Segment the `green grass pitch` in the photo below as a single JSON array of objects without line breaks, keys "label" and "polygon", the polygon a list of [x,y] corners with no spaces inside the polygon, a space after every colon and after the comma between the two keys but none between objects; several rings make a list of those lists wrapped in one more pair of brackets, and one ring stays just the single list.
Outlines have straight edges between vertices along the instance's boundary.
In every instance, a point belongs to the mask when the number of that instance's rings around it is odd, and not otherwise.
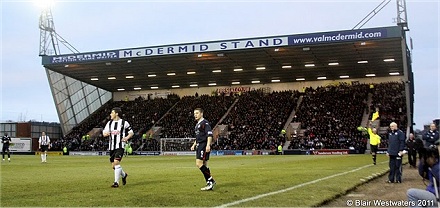
[{"label": "green grass pitch", "polygon": [[[114,174],[107,156],[48,156],[48,163],[42,164],[39,156],[24,156],[12,155],[12,162],[1,162],[1,207],[20,206],[45,207],[49,206],[90,207],[100,206],[105,207],[152,207],[171,206],[175,207],[220,206],[250,198],[254,198],[232,206],[253,207],[277,207],[315,206],[323,201],[343,193],[360,183],[361,179],[386,170],[388,166],[386,156],[378,155],[378,165],[371,166],[371,155],[315,156],[278,156],[274,155],[258,156],[211,156],[209,166],[217,184],[214,191],[203,192],[199,189],[205,185],[204,178],[200,171],[195,167],[195,156],[131,156],[123,158],[122,167],[129,175],[126,185],[116,189],[110,188],[114,178]],[[290,190],[266,196],[261,195],[289,188],[296,186]],[[320,182],[307,183],[323,178]]]}]

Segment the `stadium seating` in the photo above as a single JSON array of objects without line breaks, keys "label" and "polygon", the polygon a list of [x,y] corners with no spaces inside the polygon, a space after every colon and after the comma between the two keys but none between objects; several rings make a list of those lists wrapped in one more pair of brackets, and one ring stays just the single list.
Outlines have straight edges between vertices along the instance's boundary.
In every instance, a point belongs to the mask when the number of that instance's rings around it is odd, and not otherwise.
[{"label": "stadium seating", "polygon": [[236,97],[230,96],[214,96],[203,95],[199,96],[186,96],[181,99],[174,108],[161,119],[156,125],[162,127],[162,138],[183,138],[194,137],[194,130],[195,122],[193,112],[194,108],[202,108],[204,111],[204,118],[208,120],[213,128],[221,118],[227,111],[234,101]]},{"label": "stadium seating", "polygon": [[300,94],[298,91],[294,91],[274,92],[269,94],[265,94],[260,91],[252,91],[252,92],[242,94],[237,103],[222,123],[223,124],[227,125],[230,132],[228,138],[223,138],[219,140],[219,144],[214,146],[213,149],[221,149],[226,150],[230,149],[251,150],[253,149],[264,150],[274,149],[280,142],[284,142],[284,138],[279,137],[281,131],[287,119],[296,105]]},{"label": "stadium seating", "polygon": [[[391,121],[397,122],[400,128],[406,126],[406,109],[403,83],[395,82],[370,85],[371,84],[360,84],[352,85],[344,83],[316,88],[306,88],[303,93],[296,91],[288,91],[267,93],[262,91],[253,91],[244,93],[240,95],[228,96],[222,95],[216,96],[200,95],[180,98],[176,95],[172,95],[165,99],[146,100],[139,98],[133,101],[125,101],[109,102],[75,128],[66,136],[53,144],[53,148],[61,150],[64,145],[68,144],[69,150],[91,150],[98,151],[107,150],[108,142],[101,134],[84,141],[82,137],[95,127],[102,128],[108,120],[111,109],[117,106],[123,108],[123,113],[121,117],[129,121],[135,131],[135,135],[131,141],[134,151],[140,147],[145,151],[157,151],[161,148],[159,140],[153,139],[142,140],[141,135],[150,129],[153,125],[162,127],[160,137],[165,138],[183,138],[194,137],[194,124],[193,109],[200,107],[204,109],[206,118],[214,129],[216,124],[223,124],[228,126],[228,136],[221,138],[213,144],[213,150],[249,150],[253,149],[264,150],[274,150],[279,143],[284,143],[286,138],[279,134],[292,111],[297,105],[299,97],[303,95],[302,101],[299,106],[292,122],[301,122],[301,133],[291,138],[289,149],[353,149],[363,152],[366,148],[367,136],[355,129],[360,125],[365,112],[372,114],[377,107],[380,111],[380,126],[388,126]],[[224,119],[218,123],[237,98],[238,100]],[[384,135],[380,147],[388,147]],[[372,96],[371,105],[367,104],[369,92]],[[176,150],[188,149],[178,146],[169,148]]]},{"label": "stadium seating", "polygon": [[144,145],[143,145],[141,150],[144,151],[159,151],[160,149],[160,145],[159,141],[158,141],[155,139],[147,139],[144,143]]},{"label": "stadium seating", "polygon": [[70,143],[68,147],[71,151],[87,151],[91,150],[96,151],[108,150],[108,141],[102,138],[102,134],[99,134],[96,138],[94,137],[85,140],[81,138],[94,128],[103,128],[110,118],[109,115],[113,107],[121,107],[123,110],[123,115],[120,117],[130,122],[130,124],[135,132],[135,136],[131,140],[133,149],[137,149],[141,144],[141,135],[151,128],[157,120],[158,120],[178,101],[178,97],[173,96],[169,99],[165,99],[159,98],[151,100],[137,99],[133,101],[120,101],[110,102],[106,104],[79,125],[73,128],[73,130],[63,138]]},{"label": "stadium seating", "polygon": [[342,84],[323,87],[319,87],[315,89],[311,88],[307,88],[301,104],[294,119],[295,122],[301,122],[302,129],[305,129],[304,135],[296,138],[290,145],[290,148],[312,148],[319,149],[323,148],[328,149],[346,149],[353,148],[362,151],[366,149],[366,138],[355,129],[361,122],[364,111],[367,107],[366,102],[368,98],[368,85],[364,84],[352,85],[341,83]]},{"label": "stadium seating", "polygon": [[373,96],[373,100],[370,109],[371,117],[376,108],[379,108],[380,114],[380,127],[387,127],[393,121],[397,123],[399,128],[405,131],[407,123],[406,108],[405,88],[403,82],[387,82],[387,83],[374,84]]}]

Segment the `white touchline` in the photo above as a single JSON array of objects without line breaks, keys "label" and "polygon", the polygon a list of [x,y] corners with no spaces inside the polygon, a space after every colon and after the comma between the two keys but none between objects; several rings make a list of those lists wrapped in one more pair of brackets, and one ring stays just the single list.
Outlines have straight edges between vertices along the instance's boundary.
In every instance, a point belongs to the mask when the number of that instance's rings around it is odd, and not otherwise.
[{"label": "white touchline", "polygon": [[[322,178],[311,181],[293,186],[288,188],[277,191],[267,193],[248,198],[247,198],[229,203],[218,206],[215,208],[222,208],[232,206],[246,202],[247,202],[259,199],[265,197],[277,194],[282,193],[298,188],[308,185],[312,184],[325,180],[339,176],[358,171],[367,167],[374,166],[371,164],[369,165],[363,166],[349,171],[336,174],[332,175]],[[383,161],[385,162],[381,162],[381,163],[385,163],[389,161]]]}]

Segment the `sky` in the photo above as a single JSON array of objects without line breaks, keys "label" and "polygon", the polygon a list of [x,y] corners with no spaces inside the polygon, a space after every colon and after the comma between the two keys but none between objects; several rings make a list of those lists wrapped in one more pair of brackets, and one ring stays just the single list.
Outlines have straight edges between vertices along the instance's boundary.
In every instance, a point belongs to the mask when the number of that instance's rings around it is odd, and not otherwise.
[{"label": "sky", "polygon": [[[329,0],[241,1],[115,1],[84,1],[77,0],[55,1],[52,11],[56,32],[81,52],[86,52],[182,43],[294,34],[346,30],[351,29],[378,5],[382,0]],[[2,0],[0,4],[1,11],[0,28],[1,32],[0,105],[0,121],[11,120],[15,121],[30,120],[59,122],[47,77],[39,56],[40,31],[38,25],[41,10],[34,1]],[[440,4],[439,0],[406,0],[409,35],[413,40],[412,61],[415,86],[414,121],[419,129],[436,118],[440,118],[439,32]],[[396,0],[393,0],[366,24],[362,28],[394,26],[397,15]],[[63,54],[71,53],[66,49],[60,46]]]}]

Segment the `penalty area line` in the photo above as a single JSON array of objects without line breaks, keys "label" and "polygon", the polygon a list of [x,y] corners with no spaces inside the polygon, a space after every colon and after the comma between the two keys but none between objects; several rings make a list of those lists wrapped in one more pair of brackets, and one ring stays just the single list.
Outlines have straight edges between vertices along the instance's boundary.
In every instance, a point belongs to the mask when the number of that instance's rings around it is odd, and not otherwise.
[{"label": "penalty area line", "polygon": [[[243,199],[232,202],[217,206],[216,208],[222,208],[236,205],[247,202],[256,200],[265,197],[282,193],[299,188],[308,185],[312,184],[329,179],[340,176],[355,172],[365,168],[373,166],[372,164],[369,164],[349,171],[336,174],[325,177],[311,181],[296,185],[291,187],[276,191],[258,195],[253,197]],[[386,162],[382,162],[380,163],[384,163]]]}]

